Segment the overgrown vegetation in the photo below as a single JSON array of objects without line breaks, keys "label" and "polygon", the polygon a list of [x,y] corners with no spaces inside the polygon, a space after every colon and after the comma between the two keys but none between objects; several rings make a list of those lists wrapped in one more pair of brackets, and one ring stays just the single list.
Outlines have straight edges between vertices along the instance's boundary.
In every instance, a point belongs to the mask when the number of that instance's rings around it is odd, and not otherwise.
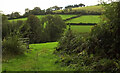
[{"label": "overgrown vegetation", "polygon": [[59,46],[56,49],[55,53],[61,56],[61,60],[58,62],[62,62],[62,64],[71,68],[74,70],[81,71],[93,71],[116,72],[120,72],[120,46],[117,44],[120,44],[119,30],[120,26],[119,24],[120,14],[119,15],[120,9],[120,2],[113,2],[109,4],[105,4],[104,2],[103,6],[105,10],[105,11],[102,18],[103,20],[97,25],[92,28],[90,33],[88,37],[85,37],[85,35],[81,35],[81,34],[76,35],[69,30],[68,31],[61,39],[59,42]]},{"label": "overgrown vegetation", "polygon": [[[3,20],[2,21],[2,26],[3,24],[2,28],[3,26],[2,31],[3,29],[2,34],[3,34],[2,37],[2,47],[3,61],[7,61],[5,60],[13,57],[13,56],[22,54],[26,51],[26,47],[24,43],[20,41],[19,42],[19,38],[23,35],[20,35],[18,27],[20,26],[20,24],[16,25],[18,24],[14,23],[13,24],[9,22],[6,16],[4,15],[2,15]],[[16,22],[19,23],[21,22]]]}]

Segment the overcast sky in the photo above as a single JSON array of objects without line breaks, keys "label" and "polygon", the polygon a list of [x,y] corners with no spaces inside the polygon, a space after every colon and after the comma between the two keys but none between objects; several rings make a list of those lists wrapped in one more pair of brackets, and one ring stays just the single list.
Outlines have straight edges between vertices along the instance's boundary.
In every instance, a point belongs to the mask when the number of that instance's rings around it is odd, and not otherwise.
[{"label": "overcast sky", "polygon": [[22,15],[25,11],[25,8],[33,9],[35,7],[40,7],[42,9],[46,9],[50,7],[55,6],[55,5],[63,7],[69,5],[78,4],[82,3],[86,5],[86,6],[95,5],[99,3],[98,1],[100,0],[1,0],[0,3],[1,3],[0,6],[0,11],[3,11],[4,14],[9,14],[16,11],[21,13]]}]

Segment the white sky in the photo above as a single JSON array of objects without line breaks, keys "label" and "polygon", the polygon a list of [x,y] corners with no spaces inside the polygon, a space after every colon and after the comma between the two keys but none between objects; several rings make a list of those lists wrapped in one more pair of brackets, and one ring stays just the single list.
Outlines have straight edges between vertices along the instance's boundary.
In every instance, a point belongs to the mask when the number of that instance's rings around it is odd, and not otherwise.
[{"label": "white sky", "polygon": [[16,11],[21,13],[22,15],[25,11],[25,8],[33,9],[35,7],[40,7],[42,9],[46,9],[50,7],[55,6],[55,5],[63,7],[69,5],[79,4],[82,3],[86,5],[86,6],[95,5],[99,3],[98,1],[100,0],[1,0],[0,3],[1,3],[0,6],[0,11],[3,11],[4,14],[9,14]]}]

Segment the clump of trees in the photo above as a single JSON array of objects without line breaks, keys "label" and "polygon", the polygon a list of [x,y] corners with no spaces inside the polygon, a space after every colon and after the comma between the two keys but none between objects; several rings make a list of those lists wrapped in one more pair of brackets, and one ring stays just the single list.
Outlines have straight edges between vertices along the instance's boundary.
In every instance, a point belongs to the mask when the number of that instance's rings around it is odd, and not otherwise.
[{"label": "clump of trees", "polygon": [[38,7],[33,7],[35,8],[31,10],[27,8],[25,10],[25,14],[23,16],[36,15],[38,15],[45,14],[45,10],[42,10]]},{"label": "clump of trees", "polygon": [[59,46],[56,49],[55,53],[61,55],[61,60],[58,62],[62,62],[63,65],[68,66],[68,67],[74,69],[72,70],[83,71],[98,71],[107,72],[105,71],[114,72],[120,72],[120,38],[119,29],[120,31],[119,19],[120,19],[119,15],[120,9],[120,2],[112,2],[109,4],[105,4],[104,2],[103,6],[105,10],[104,14],[102,15],[102,19],[104,19],[100,23],[92,28],[90,33],[88,37],[86,37],[80,34],[76,35],[73,33],[71,33],[71,30],[64,35],[59,42]]},{"label": "clump of trees", "polygon": [[55,41],[61,37],[62,33],[63,33],[65,28],[66,28],[66,25],[60,16],[54,15],[55,16],[51,15],[48,15],[44,17],[40,20],[35,16],[34,15],[30,15],[27,20],[26,22],[29,26],[30,28],[30,32],[29,37],[31,41],[31,43],[38,43],[42,42]]},{"label": "clump of trees", "polygon": [[81,7],[85,7],[85,4],[79,3],[81,4],[69,5],[64,8],[72,8]]}]

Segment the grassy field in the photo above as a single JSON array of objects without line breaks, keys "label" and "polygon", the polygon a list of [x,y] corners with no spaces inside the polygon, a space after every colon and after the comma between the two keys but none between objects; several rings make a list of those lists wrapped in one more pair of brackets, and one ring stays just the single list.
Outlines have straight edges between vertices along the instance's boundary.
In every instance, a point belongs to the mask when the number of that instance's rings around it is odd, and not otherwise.
[{"label": "grassy field", "polygon": [[[73,32],[81,33],[90,32],[90,31],[93,26],[87,25],[71,25],[71,30],[73,30]],[[69,26],[66,27],[69,28]]]},{"label": "grassy field", "polygon": [[102,6],[88,6],[84,7],[72,8],[73,11],[77,10],[78,12],[82,10],[88,12],[102,12],[103,8],[102,10]]},{"label": "grassy field", "polygon": [[[71,17],[75,16],[77,15],[58,15],[61,16],[63,20]],[[8,21],[12,21],[23,20],[27,20],[27,18],[19,18],[21,19],[16,19],[10,20]],[[46,15],[35,15],[40,19]]]},{"label": "grassy field", "polygon": [[58,57],[52,53],[54,52],[52,51],[56,50],[54,49],[57,45],[59,43],[55,42],[52,42],[50,43],[34,44],[30,44],[31,52],[30,50],[27,54],[26,52],[25,55],[21,56],[17,56],[16,58],[12,59],[7,62],[2,64],[2,70],[5,71],[5,70],[8,71],[64,71],[68,69],[65,67],[61,67],[61,65],[59,63],[55,64],[55,61],[60,58]]},{"label": "grassy field", "polygon": [[66,21],[66,23],[98,23],[100,20],[100,16],[98,15],[85,15],[83,16],[69,20],[70,21]]},{"label": "grassy field", "polygon": [[[102,6],[85,6],[87,7],[82,7],[72,8],[72,12],[77,11],[75,12],[79,12],[84,11],[88,13],[89,12],[103,12]],[[64,10],[57,10],[55,11],[52,12],[59,13],[64,12]]]}]

